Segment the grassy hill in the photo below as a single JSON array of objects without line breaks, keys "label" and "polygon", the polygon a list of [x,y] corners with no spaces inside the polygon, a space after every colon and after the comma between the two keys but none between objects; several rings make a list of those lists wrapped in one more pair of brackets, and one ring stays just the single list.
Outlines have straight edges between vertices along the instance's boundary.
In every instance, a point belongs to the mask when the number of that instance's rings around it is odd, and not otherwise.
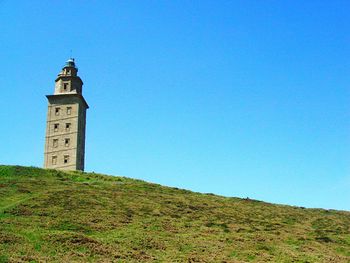
[{"label": "grassy hill", "polygon": [[90,262],[274,262],[350,262],[350,213],[347,212],[276,205],[253,200],[223,197],[210,194],[201,194],[175,188],[171,188],[132,179],[102,175],[94,173],[66,172],[28,167],[10,166],[0,166],[0,262]]}]

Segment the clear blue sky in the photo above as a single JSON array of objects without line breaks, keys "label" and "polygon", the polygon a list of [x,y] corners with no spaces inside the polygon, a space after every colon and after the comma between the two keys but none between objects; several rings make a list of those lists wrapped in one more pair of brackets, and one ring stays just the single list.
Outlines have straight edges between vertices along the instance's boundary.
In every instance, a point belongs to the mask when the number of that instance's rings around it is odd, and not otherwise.
[{"label": "clear blue sky", "polygon": [[349,71],[350,49],[350,1],[344,1],[137,1],[0,1],[0,83],[1,87],[0,128],[0,163],[42,166],[47,102],[45,95],[53,93],[55,78],[72,50],[84,82],[83,93],[90,106],[87,119],[86,170],[141,179],[165,185],[229,196],[246,197],[282,204],[350,210],[350,76]]}]

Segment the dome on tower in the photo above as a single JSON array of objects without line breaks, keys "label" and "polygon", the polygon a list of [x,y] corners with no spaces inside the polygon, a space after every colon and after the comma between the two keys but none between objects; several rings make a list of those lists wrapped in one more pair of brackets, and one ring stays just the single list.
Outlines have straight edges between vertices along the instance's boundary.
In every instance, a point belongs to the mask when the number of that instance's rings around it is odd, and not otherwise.
[{"label": "dome on tower", "polygon": [[65,67],[74,67],[75,69],[75,62],[74,58],[69,58],[66,62]]}]

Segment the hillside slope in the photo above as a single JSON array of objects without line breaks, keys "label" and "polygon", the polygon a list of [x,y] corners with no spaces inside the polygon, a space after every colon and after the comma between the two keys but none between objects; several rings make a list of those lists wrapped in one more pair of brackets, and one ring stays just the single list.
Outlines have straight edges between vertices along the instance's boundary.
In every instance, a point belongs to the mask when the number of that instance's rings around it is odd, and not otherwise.
[{"label": "hillside slope", "polygon": [[47,262],[84,262],[88,261],[115,262],[350,262],[350,212],[345,212],[302,208],[270,204],[258,201],[195,193],[189,191],[166,187],[126,178],[101,175],[93,173],[65,172],[28,167],[10,166],[0,166],[0,262]]}]

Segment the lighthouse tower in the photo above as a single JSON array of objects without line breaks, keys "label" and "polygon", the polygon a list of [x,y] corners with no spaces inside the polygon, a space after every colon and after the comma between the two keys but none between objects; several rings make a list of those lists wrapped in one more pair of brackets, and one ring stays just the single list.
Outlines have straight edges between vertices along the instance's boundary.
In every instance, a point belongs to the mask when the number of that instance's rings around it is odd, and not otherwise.
[{"label": "lighthouse tower", "polygon": [[58,75],[55,81],[54,95],[47,95],[48,103],[44,158],[44,168],[60,169],[65,170],[84,170],[85,148],[86,112],[89,107],[82,94],[82,90],[83,82],[77,74],[78,70],[72,57],[66,63],[62,70]]}]

